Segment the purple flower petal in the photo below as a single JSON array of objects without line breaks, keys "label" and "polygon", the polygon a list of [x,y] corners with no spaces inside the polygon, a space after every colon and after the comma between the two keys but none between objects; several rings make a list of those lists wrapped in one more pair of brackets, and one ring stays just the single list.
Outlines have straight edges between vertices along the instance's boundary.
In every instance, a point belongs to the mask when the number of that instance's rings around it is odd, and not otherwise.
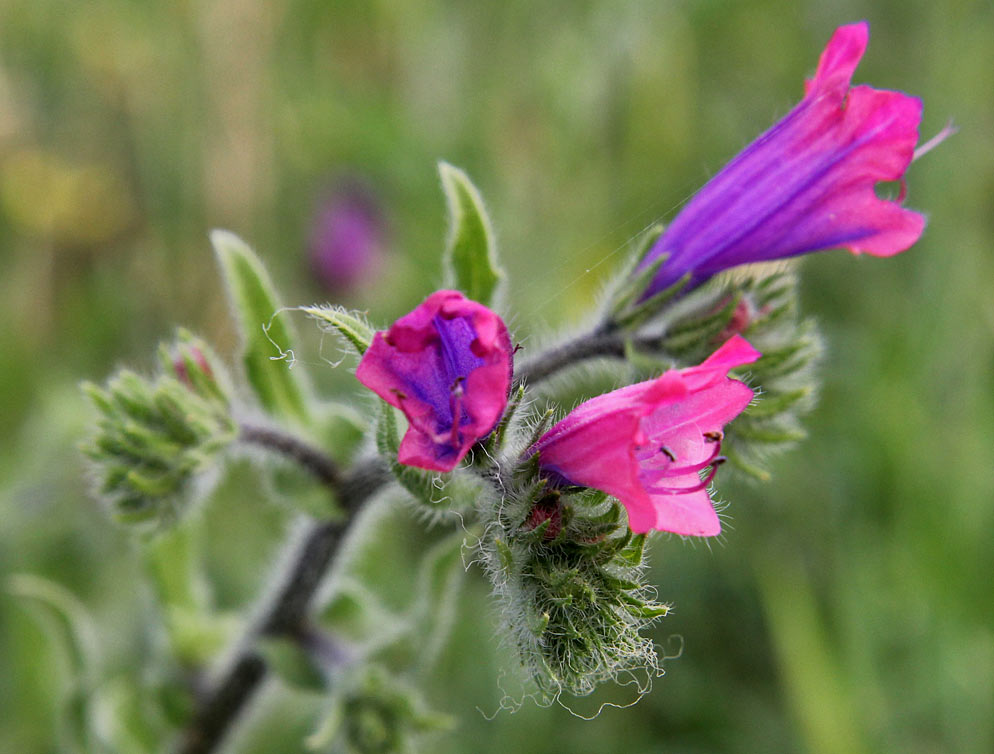
[{"label": "purple flower petal", "polygon": [[698,285],[718,272],[742,264],[784,258],[819,250],[841,247],[878,256],[890,256],[910,247],[924,231],[924,216],[901,207],[901,201],[878,198],[873,189],[878,182],[901,180],[913,157],[922,111],[921,100],[902,93],[861,86],[850,88],[850,80],[866,48],[869,34],[866,21],[837,29],[822,55],[815,77],[806,83],[806,96],[789,114],[747,147],[706,184],[673,221],[639,266],[643,268],[664,254],[669,255],[642,298],[664,289],[690,272],[690,286]]},{"label": "purple flower petal", "polygon": [[375,392],[388,403],[402,410],[408,418],[409,427],[400,445],[398,459],[400,463],[435,471],[451,471],[468,452],[472,445],[491,432],[506,407],[512,372],[512,347],[506,326],[498,315],[483,305],[467,299],[457,291],[442,290],[433,294],[411,312],[397,320],[387,332],[378,332],[357,368],[356,375],[360,382]]}]

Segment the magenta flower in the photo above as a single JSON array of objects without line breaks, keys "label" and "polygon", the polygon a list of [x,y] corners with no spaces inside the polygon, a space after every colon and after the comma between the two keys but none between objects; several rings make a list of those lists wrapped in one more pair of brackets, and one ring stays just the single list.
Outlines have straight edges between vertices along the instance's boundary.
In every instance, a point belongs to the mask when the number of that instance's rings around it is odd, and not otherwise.
[{"label": "magenta flower", "polygon": [[[814,78],[806,82],[806,95],[797,106],[714,176],[676,217],[639,265],[642,269],[664,255],[668,256],[642,298],[661,291],[690,273],[690,288],[733,266],[840,247],[877,256],[889,256],[907,249],[922,235],[925,217],[902,207],[904,174],[914,154],[922,108],[920,99],[898,92],[850,85],[851,78],[867,46],[869,30],[866,21],[838,28],[823,52]],[[897,200],[878,199],[873,188],[879,182],[901,180],[903,189]]]},{"label": "magenta flower", "polygon": [[507,328],[499,316],[483,305],[468,299],[457,291],[443,290],[434,293],[411,312],[397,320],[386,333],[378,331],[356,370],[360,382],[407,416],[409,427],[399,447],[399,463],[436,471],[451,471],[468,452],[472,445],[490,433],[500,418],[506,406],[512,376],[512,347]]},{"label": "magenta flower", "polygon": [[382,264],[386,242],[385,224],[375,194],[365,183],[355,178],[342,182],[322,200],[314,219],[309,238],[310,258],[315,277],[330,290],[338,292],[350,291],[374,278]]},{"label": "magenta flower", "polygon": [[[585,401],[543,435],[532,449],[539,454],[539,466],[554,484],[594,487],[618,498],[628,511],[630,529],[638,534],[654,529],[686,535],[713,536],[720,533],[720,523],[707,490],[718,466],[723,427],[751,402],[753,391],[741,382],[727,377],[728,370],[756,360],[760,355],[742,336],[734,336],[699,366],[666,372],[656,379],[629,386]],[[701,472],[711,468],[702,480]]]}]

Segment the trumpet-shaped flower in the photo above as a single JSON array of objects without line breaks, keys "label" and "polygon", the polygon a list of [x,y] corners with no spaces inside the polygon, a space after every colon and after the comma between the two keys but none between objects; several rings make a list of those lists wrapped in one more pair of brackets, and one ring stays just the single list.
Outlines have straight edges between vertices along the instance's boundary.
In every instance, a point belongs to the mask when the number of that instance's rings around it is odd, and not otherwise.
[{"label": "trumpet-shaped flower", "polygon": [[761,355],[741,336],[734,336],[699,366],[664,372],[660,377],[607,393],[582,403],[538,440],[532,451],[538,453],[540,470],[555,484],[593,487],[616,497],[627,509],[631,531],[640,533],[655,529],[686,535],[715,536],[721,529],[708,489],[720,459],[721,429],[748,405],[754,394],[746,384],[726,376],[729,370],[755,360]]},{"label": "trumpet-shaped flower", "polygon": [[[900,92],[875,89],[865,85],[850,87],[851,78],[866,49],[869,31],[866,21],[837,28],[822,55],[814,78],[806,82],[806,96],[785,117],[746,148],[708,182],[682,210],[641,262],[640,270],[665,255],[665,261],[642,297],[661,291],[689,274],[689,288],[699,284],[719,272],[736,265],[789,257],[814,251],[840,247],[877,256],[890,256],[909,248],[923,233],[925,217],[900,206],[904,196],[903,176],[915,152],[922,109],[921,100]],[[895,200],[881,199],[874,193],[877,182],[902,181],[900,196]]]},{"label": "trumpet-shaped flower", "polygon": [[499,316],[483,305],[465,298],[459,291],[436,291],[411,312],[397,320],[386,332],[377,332],[357,368],[356,377],[389,404],[401,409],[408,419],[409,427],[399,447],[399,463],[437,471],[451,471],[464,457],[475,442],[489,434],[500,418],[506,406],[512,373],[512,348],[507,328]]}]

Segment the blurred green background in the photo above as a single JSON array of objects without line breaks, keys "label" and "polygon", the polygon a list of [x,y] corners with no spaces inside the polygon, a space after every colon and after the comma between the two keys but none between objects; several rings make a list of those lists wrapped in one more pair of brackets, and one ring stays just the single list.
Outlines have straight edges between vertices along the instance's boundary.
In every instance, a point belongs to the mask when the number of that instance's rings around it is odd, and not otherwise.
[{"label": "blurred green background", "polygon": [[[676,609],[654,632],[661,647],[684,648],[640,705],[583,722],[557,706],[483,718],[497,707],[502,652],[482,575],[469,572],[450,646],[427,680],[428,700],[460,723],[432,744],[439,752],[977,752],[994,752],[994,253],[994,6],[985,0],[808,3],[635,0],[459,2],[399,0],[196,1],[0,0],[0,574],[35,572],[65,586],[95,615],[105,665],[112,674],[142,667],[161,645],[135,542],[86,495],[85,471],[75,447],[91,416],[76,387],[125,363],[150,371],[155,344],[184,323],[230,353],[235,339],[206,233],[228,227],[256,246],[290,304],[329,299],[308,266],[306,247],[316,201],[338,176],[359,174],[376,193],[387,223],[389,261],[375,282],[342,298],[385,324],[438,285],[445,210],[434,164],[441,158],[467,169],[487,198],[510,278],[506,314],[518,337],[583,318],[592,298],[620,263],[623,243],[653,220],[665,219],[724,162],[794,104],[835,26],[866,17],[872,42],[855,80],[907,91],[925,99],[924,139],[953,118],[961,132],[909,169],[907,205],[929,213],[929,228],[915,248],[889,261],[828,253],[804,261],[803,305],[820,319],[828,345],[821,402],[809,420],[810,440],[775,462],[773,482],[756,486],[719,477],[732,521],[720,543],[655,540],[651,581]],[[0,592],[0,752],[58,752],[54,732],[67,663],[21,603]],[[237,608],[256,591],[290,513],[256,494],[250,468],[239,467],[242,477],[223,486],[207,511],[211,576],[220,606]],[[294,751],[312,721],[290,693],[270,688],[256,722],[235,741],[238,751]],[[393,515],[374,579],[405,601],[403,574],[420,548],[422,524]],[[301,359],[329,386],[353,390],[344,366],[335,378],[314,332]]]}]

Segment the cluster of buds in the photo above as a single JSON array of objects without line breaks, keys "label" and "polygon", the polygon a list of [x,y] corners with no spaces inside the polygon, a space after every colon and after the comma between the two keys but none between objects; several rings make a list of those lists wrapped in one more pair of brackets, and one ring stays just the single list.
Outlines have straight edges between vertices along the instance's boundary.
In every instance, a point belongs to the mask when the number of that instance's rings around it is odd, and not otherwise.
[{"label": "cluster of buds", "polygon": [[97,432],[81,449],[92,459],[97,491],[122,522],[153,525],[174,522],[190,500],[203,495],[210,487],[211,474],[221,452],[236,438],[237,430],[229,411],[229,388],[219,361],[205,342],[181,330],[173,344],[160,348],[161,373],[151,380],[126,369],[118,373],[103,388],[88,382],[83,388],[100,415]]}]

